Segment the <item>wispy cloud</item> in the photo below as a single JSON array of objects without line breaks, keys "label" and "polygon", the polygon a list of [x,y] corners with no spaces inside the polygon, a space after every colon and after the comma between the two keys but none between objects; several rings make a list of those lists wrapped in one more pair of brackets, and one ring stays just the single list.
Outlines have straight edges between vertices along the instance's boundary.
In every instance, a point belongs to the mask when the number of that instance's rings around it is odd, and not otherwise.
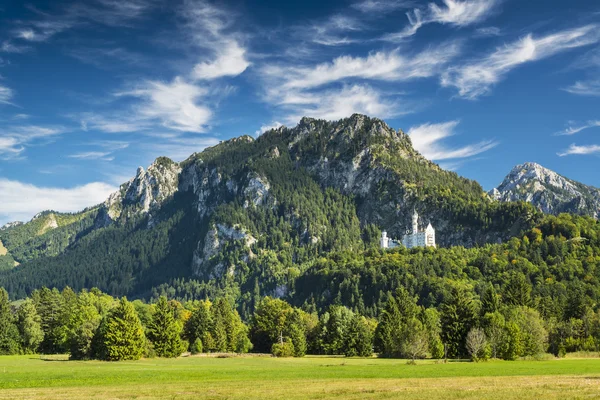
[{"label": "wispy cloud", "polygon": [[111,161],[115,158],[111,157],[110,158],[111,152],[105,152],[92,151],[88,152],[84,152],[72,154],[67,157],[76,159],[85,160],[98,160]]},{"label": "wispy cloud", "polygon": [[0,52],[9,53],[23,53],[31,49],[27,46],[22,46],[16,45],[10,41],[6,40],[0,45]]},{"label": "wispy cloud", "polygon": [[568,92],[573,94],[587,96],[600,96],[600,80],[591,80],[589,81],[578,81],[574,84],[563,89]]},{"label": "wispy cloud", "polygon": [[199,80],[213,79],[224,77],[236,76],[244,72],[250,65],[247,56],[247,52],[239,35],[229,32],[236,21],[237,15],[230,10],[217,7],[203,0],[186,0],[181,12],[186,21],[185,28],[192,40],[192,44],[209,52],[212,57],[209,61],[198,62],[193,69],[192,77]]},{"label": "wispy cloud", "polygon": [[284,122],[291,124],[296,123],[304,116],[308,116],[321,119],[336,120],[347,117],[355,113],[374,115],[385,118],[406,114],[412,111],[405,106],[401,108],[396,99],[390,97],[366,84],[355,84],[336,89],[325,90],[314,93],[305,92],[286,97],[282,108],[288,112]]},{"label": "wispy cloud", "polygon": [[324,46],[339,46],[352,44],[364,41],[363,37],[357,35],[370,28],[359,19],[345,14],[335,14],[325,18],[319,19],[291,28],[294,37],[302,41]]},{"label": "wispy cloud", "polygon": [[561,152],[557,153],[558,156],[562,157],[570,155],[581,155],[600,154],[600,145],[583,145],[579,146],[575,144],[571,144],[567,149]]},{"label": "wispy cloud", "polygon": [[415,6],[417,2],[413,0],[365,0],[354,3],[351,7],[364,13],[383,12],[390,12],[396,10],[403,9],[407,9]]},{"label": "wispy cloud", "polygon": [[433,76],[439,73],[443,67],[460,53],[460,46],[455,41],[434,47],[429,48],[419,53],[413,54],[402,54],[399,48],[388,52],[382,51],[373,53],[365,57],[342,56],[335,58],[332,62],[322,63],[315,66],[305,67],[287,66],[266,66],[262,71],[264,77],[270,80],[277,80],[282,85],[278,87],[283,90],[312,88],[350,78],[387,81],[406,81]]},{"label": "wispy cloud", "polygon": [[577,126],[570,126],[568,127],[564,130],[555,134],[555,135],[560,136],[569,135],[573,135],[578,133],[584,130],[595,127],[600,127],[600,120],[591,120],[593,121],[588,121],[586,124]]},{"label": "wispy cloud", "polygon": [[11,104],[10,101],[11,100],[13,96],[13,92],[10,88],[0,85],[0,104]]},{"label": "wispy cloud", "polygon": [[484,27],[476,29],[475,34],[476,37],[489,37],[498,36],[502,35],[502,30],[497,27],[492,26],[488,27]]},{"label": "wispy cloud", "polygon": [[397,92],[388,94],[386,90],[382,90],[364,81],[379,82],[404,82],[434,76],[440,73],[446,64],[460,53],[460,45],[455,42],[448,42],[435,47],[431,47],[419,53],[403,52],[399,49],[372,53],[364,57],[340,56],[329,62],[300,66],[292,64],[267,65],[260,70],[264,91],[264,100],[279,107],[287,114],[279,117],[286,123],[294,123],[303,116],[309,116],[328,119],[338,119],[355,113],[365,113],[378,116],[383,118],[405,114],[411,111],[405,103],[401,108],[397,102]]},{"label": "wispy cloud", "polygon": [[26,126],[12,126],[0,128],[1,135],[0,138],[0,158],[5,159],[18,158],[28,145],[57,136],[65,132],[65,128],[55,127],[46,127],[30,125]]},{"label": "wispy cloud", "polygon": [[120,67],[124,65],[146,66],[152,63],[143,55],[121,47],[107,48],[87,47],[83,48],[67,49],[67,54],[76,59],[84,63],[93,65],[99,68],[105,69],[109,69],[113,67]]},{"label": "wispy cloud", "polygon": [[172,82],[146,81],[133,90],[120,93],[117,95],[135,97],[142,101],[135,108],[135,119],[145,122],[159,123],[164,127],[175,130],[189,132],[204,132],[207,124],[212,115],[212,111],[206,106],[199,104],[199,100],[203,98],[208,94],[208,90],[187,82],[182,77],[176,77]]},{"label": "wispy cloud", "polygon": [[108,133],[118,133],[139,132],[150,128],[151,124],[146,121],[144,121],[137,119],[135,113],[129,112],[127,113],[114,113],[109,116],[93,113],[85,113],[71,116],[71,117],[80,121],[82,131],[95,130]]},{"label": "wispy cloud", "polygon": [[43,42],[60,33],[86,23],[91,22],[113,27],[122,26],[128,26],[132,20],[137,20],[155,6],[157,2],[153,0],[92,0],[84,2],[74,2],[54,13],[32,8],[40,17],[26,22],[18,22],[19,27],[12,31],[15,38],[31,42]]},{"label": "wispy cloud", "polygon": [[446,24],[458,27],[465,27],[482,21],[489,17],[501,0],[443,0],[443,6],[433,3],[429,3],[427,8],[417,8],[407,13],[409,24],[401,31],[385,35],[383,39],[389,41],[400,41],[412,36],[424,25],[433,23]]},{"label": "wispy cloud", "polygon": [[440,161],[438,160],[459,159],[466,158],[474,156],[489,150],[497,146],[498,142],[491,140],[487,140],[461,147],[448,147],[443,141],[454,135],[454,130],[460,122],[456,120],[442,123],[433,124],[429,123],[410,128],[408,133],[414,146],[422,155],[431,160]]},{"label": "wispy cloud", "polygon": [[101,203],[113,192],[118,188],[105,183],[97,182],[71,188],[41,187],[17,181],[0,178],[0,197],[2,201],[2,207],[0,207],[0,225],[10,221],[20,220],[24,221],[29,219],[42,210],[51,210],[63,212],[73,212],[82,210],[86,207]]},{"label": "wispy cloud", "polygon": [[481,59],[472,61],[460,66],[451,68],[443,74],[441,84],[445,87],[455,87],[458,91],[460,98],[475,99],[490,92],[492,86],[502,80],[505,75],[515,68],[523,64],[546,58],[567,50],[592,44],[600,41],[600,31],[598,25],[588,25],[582,27],[562,31],[542,37],[535,38],[530,34],[517,41],[498,48],[493,52]]}]

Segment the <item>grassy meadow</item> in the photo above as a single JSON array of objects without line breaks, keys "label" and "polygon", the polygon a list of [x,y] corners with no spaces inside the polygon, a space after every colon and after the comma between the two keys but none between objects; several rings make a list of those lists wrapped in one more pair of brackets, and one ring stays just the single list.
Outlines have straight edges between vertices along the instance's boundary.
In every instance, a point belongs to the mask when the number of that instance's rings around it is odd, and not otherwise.
[{"label": "grassy meadow", "polygon": [[494,361],[483,363],[453,362],[441,365],[431,361],[422,361],[415,365],[409,365],[403,360],[320,357],[307,357],[299,359],[281,359],[266,357],[234,357],[230,358],[192,357],[173,359],[149,359],[127,362],[77,361],[49,361],[33,356],[0,356],[0,399],[269,399],[387,399],[391,398],[464,399],[498,398],[507,399],[540,398],[548,399],[581,398],[600,398],[600,359],[569,359],[542,361]]}]

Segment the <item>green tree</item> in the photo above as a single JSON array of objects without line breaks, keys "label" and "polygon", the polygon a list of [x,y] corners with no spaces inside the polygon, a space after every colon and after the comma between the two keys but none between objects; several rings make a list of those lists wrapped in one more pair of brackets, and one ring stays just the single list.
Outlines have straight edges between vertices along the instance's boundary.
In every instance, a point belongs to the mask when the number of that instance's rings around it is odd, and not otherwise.
[{"label": "green tree", "polygon": [[531,301],[531,286],[523,273],[517,272],[516,271],[511,274],[508,282],[504,289],[504,303],[516,306],[528,306]]},{"label": "green tree", "polygon": [[147,337],[152,343],[157,356],[162,357],[178,357],[185,350],[186,344],[182,341],[180,336],[182,329],[181,325],[174,319],[174,310],[168,302],[165,296],[161,296],[156,304],[152,318],[148,326],[147,333]]},{"label": "green tree", "polygon": [[450,357],[459,357],[467,354],[466,347],[466,338],[468,333],[475,323],[476,319],[475,317],[476,313],[474,304],[470,292],[463,288],[459,287],[453,287],[450,295],[441,307],[442,340],[447,346],[447,352]]},{"label": "green tree", "polygon": [[373,334],[368,322],[365,317],[358,315],[354,315],[349,325],[346,337],[346,342],[344,354],[349,357],[357,356],[364,357],[370,357],[373,353]]},{"label": "green tree", "polygon": [[19,341],[20,343],[19,330],[15,324],[13,313],[12,315],[8,294],[4,288],[0,288],[0,354],[17,354],[19,351]]},{"label": "green tree", "polygon": [[44,337],[44,333],[41,327],[41,319],[32,300],[28,298],[22,303],[17,312],[17,324],[21,341],[21,349],[24,353],[28,354],[37,352],[38,348]]},{"label": "green tree", "polygon": [[293,313],[293,308],[286,302],[282,300],[269,297],[265,297],[260,301],[252,318],[251,325],[251,339],[257,351],[262,352],[271,352],[273,343],[278,343],[281,336],[287,336],[285,331],[286,327],[286,322],[289,314]]},{"label": "green tree", "polygon": [[99,329],[99,358],[111,361],[126,360],[136,360],[142,357],[145,348],[146,340],[143,328],[132,304],[123,297],[115,308],[110,311],[103,321]]}]

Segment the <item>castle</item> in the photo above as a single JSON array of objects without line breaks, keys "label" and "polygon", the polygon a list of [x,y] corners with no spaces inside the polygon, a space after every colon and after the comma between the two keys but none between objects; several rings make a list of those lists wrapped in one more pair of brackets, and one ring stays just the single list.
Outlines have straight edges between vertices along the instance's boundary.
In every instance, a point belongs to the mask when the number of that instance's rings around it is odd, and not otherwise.
[{"label": "castle", "polygon": [[[403,237],[401,243],[404,246],[409,249],[415,247],[436,247],[435,238],[435,231],[430,222],[426,229],[419,231],[418,226],[418,214],[415,209],[412,218],[412,234],[409,230]],[[397,247],[401,244],[397,241],[387,237],[387,232],[383,230],[381,238],[381,248],[385,249]]]}]

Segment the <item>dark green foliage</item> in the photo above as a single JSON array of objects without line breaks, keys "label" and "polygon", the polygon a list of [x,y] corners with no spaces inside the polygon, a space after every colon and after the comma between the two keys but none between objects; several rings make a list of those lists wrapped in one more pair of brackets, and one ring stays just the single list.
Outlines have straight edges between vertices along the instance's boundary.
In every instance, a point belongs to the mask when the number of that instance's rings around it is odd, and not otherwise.
[{"label": "dark green foliage", "polygon": [[373,332],[372,332],[368,322],[365,317],[359,315],[355,315],[350,322],[346,336],[346,341],[344,355],[348,357],[358,356],[363,357],[370,357],[373,353]]},{"label": "dark green foliage", "polygon": [[18,328],[16,326],[9,302],[8,293],[2,288],[0,288],[0,355],[13,354],[18,354],[20,349],[19,345],[21,341]]},{"label": "dark green foliage", "polygon": [[143,328],[132,304],[125,297],[124,296],[117,306],[110,311],[108,315],[104,318],[98,330],[98,354],[99,358],[110,361],[129,360],[136,360],[142,357],[145,348],[146,340]]},{"label": "dark green foliage", "polygon": [[152,342],[154,350],[158,357],[179,357],[188,345],[181,340],[180,335],[183,327],[174,319],[174,310],[165,297],[161,296],[156,304],[152,318],[147,328],[147,338]]},{"label": "dark green foliage", "polygon": [[37,312],[35,305],[31,299],[26,299],[20,306],[17,312],[17,321],[16,321],[21,341],[20,345],[21,351],[27,354],[32,353],[36,353],[41,342],[42,342],[44,335],[41,325],[41,318]]},{"label": "dark green foliage", "polygon": [[476,309],[470,292],[462,287],[453,287],[449,296],[441,306],[442,341],[447,345],[447,353],[449,357],[457,357],[467,355],[466,344],[467,333],[475,326],[476,318]]},{"label": "dark green foliage", "polygon": [[252,349],[252,344],[248,337],[248,330],[237,312],[227,300],[223,298],[217,298],[214,304],[208,301],[203,301],[195,302],[190,318],[186,321],[184,332],[186,338],[192,344],[200,340],[202,351],[207,352],[232,352],[245,353]]}]

